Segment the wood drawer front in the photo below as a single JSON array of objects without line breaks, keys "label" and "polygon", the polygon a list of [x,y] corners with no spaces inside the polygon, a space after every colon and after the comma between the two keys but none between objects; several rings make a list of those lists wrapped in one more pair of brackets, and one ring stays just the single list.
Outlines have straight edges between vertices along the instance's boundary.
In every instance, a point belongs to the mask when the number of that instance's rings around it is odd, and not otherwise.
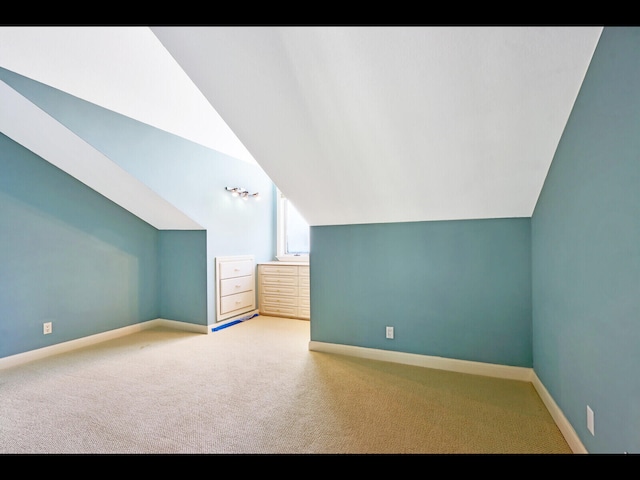
[{"label": "wood drawer front", "polygon": [[220,267],[220,279],[224,279],[253,275],[253,270],[254,266],[252,261],[244,260],[238,261],[221,262]]},{"label": "wood drawer front", "polygon": [[284,285],[263,285],[260,292],[264,295],[274,294],[272,295],[294,296],[298,296],[298,288],[294,286]]},{"label": "wood drawer front", "polygon": [[301,297],[303,296],[299,297],[299,306],[302,307],[309,309],[310,307],[310,299],[307,295],[307,297]]},{"label": "wood drawer front", "polygon": [[242,292],[248,291],[254,289],[254,279],[252,275],[248,276],[234,278],[230,278],[221,280],[220,285],[220,295],[225,296]]},{"label": "wood drawer front", "polygon": [[299,277],[299,285],[302,286],[309,288],[310,286],[310,280],[308,276],[303,276]]},{"label": "wood drawer front", "polygon": [[249,291],[223,297],[220,299],[221,307],[221,313],[224,314],[247,307],[251,307],[254,303],[254,291]]},{"label": "wood drawer front", "polygon": [[297,276],[298,274],[297,270],[298,266],[290,266],[284,265],[280,266],[276,265],[260,265],[261,273],[265,275],[276,275]]},{"label": "wood drawer front", "polygon": [[298,317],[304,319],[309,320],[310,318],[310,308],[308,307],[300,307],[298,310]]},{"label": "wood drawer front", "polygon": [[266,295],[262,297],[262,301],[263,305],[268,306],[278,306],[280,305],[288,307],[293,307],[297,306],[298,302],[298,298],[293,296],[282,296],[270,295]]},{"label": "wood drawer front", "polygon": [[298,286],[298,280],[297,276],[282,276],[266,275],[261,276],[261,284],[265,286],[269,285]]},{"label": "wood drawer front", "polygon": [[261,313],[265,315],[296,317],[297,315],[297,307],[292,307],[267,305],[263,305],[261,309]]},{"label": "wood drawer front", "polygon": [[310,267],[308,266],[301,266],[296,268],[300,269],[298,271],[299,276],[309,278],[310,271]]},{"label": "wood drawer front", "polygon": [[299,287],[299,294],[300,298],[305,298],[308,300],[310,297],[310,288],[308,287]]}]

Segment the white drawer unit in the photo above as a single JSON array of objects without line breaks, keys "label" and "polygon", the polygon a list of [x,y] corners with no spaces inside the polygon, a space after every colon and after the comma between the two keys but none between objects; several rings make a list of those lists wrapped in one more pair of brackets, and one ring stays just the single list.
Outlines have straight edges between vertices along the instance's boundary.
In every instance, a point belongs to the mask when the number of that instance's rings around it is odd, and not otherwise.
[{"label": "white drawer unit", "polygon": [[310,293],[309,270],[308,264],[299,264],[295,262],[271,262],[258,265],[259,293],[258,291],[260,313],[264,315],[305,319],[310,320]]},{"label": "white drawer unit", "polygon": [[221,321],[256,309],[255,274],[255,261],[253,255],[246,256],[216,257],[216,292],[217,322]]}]

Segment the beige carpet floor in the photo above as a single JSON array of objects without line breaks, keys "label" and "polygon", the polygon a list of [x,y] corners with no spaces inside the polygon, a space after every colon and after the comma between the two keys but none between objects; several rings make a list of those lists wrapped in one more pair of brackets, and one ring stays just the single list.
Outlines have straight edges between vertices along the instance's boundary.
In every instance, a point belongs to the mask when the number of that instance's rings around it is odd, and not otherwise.
[{"label": "beige carpet floor", "polygon": [[310,325],[308,321],[259,316],[207,335],[164,329],[152,329],[26,364],[0,369],[0,453],[7,454],[569,454],[571,450],[530,382],[498,379],[309,351]]}]

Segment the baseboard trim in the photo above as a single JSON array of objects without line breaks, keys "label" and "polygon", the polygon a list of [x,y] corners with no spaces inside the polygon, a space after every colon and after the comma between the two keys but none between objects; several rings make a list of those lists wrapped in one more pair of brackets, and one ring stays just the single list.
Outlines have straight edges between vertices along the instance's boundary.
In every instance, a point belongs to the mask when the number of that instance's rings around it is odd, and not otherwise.
[{"label": "baseboard trim", "polygon": [[159,318],[132,325],[76,339],[18,354],[0,359],[0,369],[8,368],[14,366],[41,359],[53,355],[63,353],[109,340],[117,338],[144,330],[161,326],[181,330],[197,333],[207,333],[207,326]]},{"label": "baseboard trim", "polygon": [[399,363],[416,366],[480,375],[526,381],[532,381],[532,368],[507,366],[439,357],[385,350],[321,342],[309,341],[309,350],[314,351],[347,355],[370,359]]},{"label": "baseboard trim", "polygon": [[573,453],[588,453],[571,425],[537,376],[532,368],[517,367],[454,359],[401,352],[383,350],[354,346],[313,341],[309,341],[309,351],[338,354],[370,359],[457,372],[531,382],[567,442]]},{"label": "baseboard trim", "polygon": [[562,434],[572,450],[576,454],[587,454],[589,453],[580,440],[577,434],[572,426],[552,397],[534,372],[533,371],[532,383],[538,394],[560,430]]}]

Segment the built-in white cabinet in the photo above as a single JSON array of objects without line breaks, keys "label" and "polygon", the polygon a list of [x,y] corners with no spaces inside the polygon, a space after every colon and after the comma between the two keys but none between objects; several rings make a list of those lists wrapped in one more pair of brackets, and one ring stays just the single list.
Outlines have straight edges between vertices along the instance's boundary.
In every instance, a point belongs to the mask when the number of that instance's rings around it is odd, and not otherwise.
[{"label": "built-in white cabinet", "polygon": [[256,302],[255,261],[253,256],[216,257],[216,287],[217,321],[221,321],[256,309]]},{"label": "built-in white cabinet", "polygon": [[274,316],[296,318],[310,320],[310,294],[309,267],[308,263],[288,262],[266,262],[258,265],[258,293],[260,314]]}]

